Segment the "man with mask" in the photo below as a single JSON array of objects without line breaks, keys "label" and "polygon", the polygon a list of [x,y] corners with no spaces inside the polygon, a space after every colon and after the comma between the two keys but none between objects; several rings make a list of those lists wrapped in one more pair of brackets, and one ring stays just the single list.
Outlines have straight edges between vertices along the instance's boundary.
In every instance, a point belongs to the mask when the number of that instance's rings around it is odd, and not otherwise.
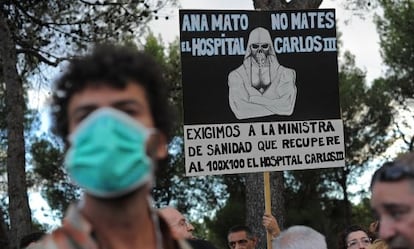
[{"label": "man with mask", "polygon": [[62,226],[43,239],[33,248],[52,249],[133,249],[139,248],[154,249],[166,249],[185,248],[188,244],[182,241],[173,240],[167,225],[152,208],[150,193],[157,164],[167,157],[167,148],[171,127],[171,118],[168,108],[165,83],[158,65],[148,55],[128,48],[106,45],[95,48],[94,53],[72,60],[67,70],[55,84],[52,103],[52,112],[55,133],[63,138],[67,147],[64,165],[71,179],[85,192],[80,203],[72,205],[68,210]]},{"label": "man with mask", "polygon": [[401,156],[394,161],[386,163],[374,173],[371,183],[371,189],[372,193],[371,202],[371,206],[376,213],[379,219],[379,229],[378,234],[380,238],[386,241],[390,248],[395,248],[414,249],[414,151]]},{"label": "man with mask", "polygon": [[237,119],[242,119],[272,115],[292,115],[296,98],[296,88],[295,84],[296,78],[296,74],[295,70],[280,65],[275,52],[270,34],[266,29],[259,27],[251,31],[249,37],[243,64],[228,75],[229,95],[229,104]]}]

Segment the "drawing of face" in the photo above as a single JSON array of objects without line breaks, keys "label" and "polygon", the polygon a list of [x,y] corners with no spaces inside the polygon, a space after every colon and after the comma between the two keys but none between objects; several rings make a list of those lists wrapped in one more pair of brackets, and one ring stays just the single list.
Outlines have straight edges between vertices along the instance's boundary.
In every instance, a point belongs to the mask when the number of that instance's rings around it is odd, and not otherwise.
[{"label": "drawing of face", "polygon": [[271,64],[278,64],[276,56],[272,43],[272,39],[270,35],[269,31],[261,27],[253,29],[249,35],[249,36],[245,58],[246,61],[249,58],[253,59],[257,63],[259,67],[268,66]]},{"label": "drawing of face", "polygon": [[265,65],[268,59],[267,58],[269,54],[270,48],[270,44],[268,43],[252,43],[251,46],[251,51],[254,58],[259,65],[259,67],[261,67]]}]

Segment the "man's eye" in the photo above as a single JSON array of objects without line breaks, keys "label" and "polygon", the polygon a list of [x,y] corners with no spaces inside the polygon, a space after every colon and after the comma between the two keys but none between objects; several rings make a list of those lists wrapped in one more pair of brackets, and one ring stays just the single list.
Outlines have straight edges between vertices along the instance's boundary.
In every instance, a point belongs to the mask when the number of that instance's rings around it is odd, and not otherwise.
[{"label": "man's eye", "polygon": [[392,218],[396,220],[402,219],[400,218],[406,213],[399,210],[391,210],[393,211],[389,211],[391,212],[389,213]]},{"label": "man's eye", "polygon": [[351,241],[349,244],[350,247],[355,246],[357,243],[357,241]]},{"label": "man's eye", "polygon": [[122,109],[121,111],[132,117],[136,116],[138,115],[138,111],[134,109]]},{"label": "man's eye", "polygon": [[76,123],[80,123],[90,115],[92,111],[84,111],[84,112],[77,114],[74,119]]}]

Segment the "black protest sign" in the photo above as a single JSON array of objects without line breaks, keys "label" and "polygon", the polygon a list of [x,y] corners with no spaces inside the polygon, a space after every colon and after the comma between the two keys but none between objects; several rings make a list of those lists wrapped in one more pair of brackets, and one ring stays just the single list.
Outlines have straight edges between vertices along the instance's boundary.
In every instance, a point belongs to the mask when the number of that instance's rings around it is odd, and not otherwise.
[{"label": "black protest sign", "polygon": [[180,43],[182,67],[186,169],[186,175],[203,175],[344,166],[343,130],[339,107],[335,15],[334,9],[274,12],[276,11],[240,11],[180,10]]}]

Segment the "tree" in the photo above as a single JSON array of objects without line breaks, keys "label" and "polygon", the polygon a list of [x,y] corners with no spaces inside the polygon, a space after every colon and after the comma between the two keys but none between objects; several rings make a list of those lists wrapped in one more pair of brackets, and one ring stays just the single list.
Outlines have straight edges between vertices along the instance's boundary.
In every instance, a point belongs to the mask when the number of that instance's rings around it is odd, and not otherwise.
[{"label": "tree", "polygon": [[386,64],[389,68],[388,75],[393,80],[395,85],[393,89],[395,93],[402,97],[407,97],[412,98],[414,94],[414,67],[413,63],[414,53],[414,38],[412,34],[414,30],[414,11],[414,5],[413,1],[407,0],[400,0],[396,1],[379,1],[384,11],[383,17],[377,16],[376,19],[376,23],[380,38],[381,54]]},{"label": "tree", "polygon": [[[187,214],[191,219],[210,218],[212,213],[223,205],[223,200],[227,198],[227,193],[222,189],[224,186],[220,177],[208,176],[210,177],[184,177],[184,162],[182,133],[182,120],[178,119],[173,133],[174,137],[169,147],[170,155],[169,161],[157,166],[155,185],[153,191],[153,195],[156,207],[161,207],[167,205],[175,205],[182,212]],[[34,172],[38,179],[43,179],[38,185],[41,187],[43,195],[53,210],[57,210],[61,216],[66,209],[68,205],[79,197],[79,191],[75,186],[71,184],[67,176],[62,169],[63,153],[63,145],[46,137],[43,137],[32,141],[31,153],[33,157]],[[181,105],[182,101],[180,61],[179,57],[178,40],[166,46],[162,43],[161,39],[155,37],[150,33],[145,40],[144,45],[140,48],[153,55],[164,68],[165,77],[169,86],[169,100],[179,114],[182,111]],[[200,229],[198,235],[202,237],[206,237],[208,233],[202,233],[204,229]],[[126,45],[135,46],[131,41],[126,41]],[[183,115],[176,115],[180,117]]]},{"label": "tree", "polygon": [[390,99],[382,81],[376,80],[370,88],[367,87],[364,80],[365,76],[361,70],[355,67],[355,62],[354,57],[349,52],[345,52],[344,60],[341,64],[339,77],[340,95],[340,99],[342,110],[342,117],[344,124],[344,131],[346,154],[346,164],[344,168],[333,172],[333,180],[339,184],[343,196],[345,211],[344,215],[346,226],[351,222],[351,210],[348,192],[348,185],[355,182],[356,176],[361,174],[371,160],[376,157],[381,155],[388,147],[390,142],[387,136],[392,119],[392,114],[390,106]]},{"label": "tree", "polygon": [[20,238],[31,230],[31,218],[26,189],[25,175],[25,151],[23,130],[24,110],[24,92],[22,75],[18,73],[17,64],[22,73],[40,71],[45,65],[56,66],[63,60],[71,56],[73,52],[85,49],[96,42],[115,41],[133,37],[141,32],[144,24],[161,8],[174,1],[135,1],[117,2],[85,0],[75,2],[67,0],[61,1],[0,1],[0,53],[2,73],[1,82],[5,82],[6,106],[7,114],[7,163],[10,223],[10,236],[11,248],[15,248]]},{"label": "tree", "polygon": [[226,187],[226,192],[228,193],[228,197],[225,204],[216,214],[213,218],[206,218],[206,227],[209,232],[207,238],[218,248],[223,248],[227,247],[227,233],[230,228],[231,227],[237,224],[246,224],[246,216],[245,218],[246,210],[246,187],[245,178],[236,174],[234,175],[227,175],[223,176],[223,182]]},{"label": "tree", "polygon": [[[324,196],[330,192],[339,190],[343,195],[343,201],[336,201],[335,205],[342,202],[343,209],[339,210],[332,209],[334,213],[339,214],[344,225],[351,222],[351,204],[349,199],[347,186],[355,179],[353,176],[358,175],[363,171],[372,157],[380,155],[386,150],[390,141],[386,141],[388,128],[392,119],[391,110],[389,104],[390,99],[387,93],[383,81],[377,80],[371,88],[366,88],[364,80],[365,76],[363,72],[355,67],[354,58],[349,53],[345,55],[345,60],[340,69],[340,94],[345,133],[346,160],[346,164],[345,168],[336,170],[322,170],[324,173],[320,175],[316,184],[312,183],[307,172],[303,172],[307,177],[301,177],[297,179],[305,186],[312,186],[307,193],[313,193],[317,196],[315,200],[323,201]],[[255,209],[253,205],[264,202],[259,199],[264,195],[259,191],[262,185],[261,181],[247,179],[248,189],[252,189],[252,193],[256,194],[255,204],[248,206],[247,210],[251,210],[252,214],[247,213],[248,219],[248,223],[253,227],[260,227],[260,213],[254,217]],[[280,8],[306,8],[303,6],[298,6],[296,1],[271,1],[254,1],[255,8],[264,9],[268,6]],[[306,222],[306,217],[310,217],[314,218],[315,213],[302,213],[302,218],[298,217],[298,212],[292,216],[291,210],[295,210],[300,207],[295,206],[295,208],[290,208],[287,216],[289,220],[287,223],[291,225],[292,217],[297,217],[296,221]],[[313,204],[308,202],[309,196],[300,195],[302,196],[295,201],[307,202],[302,207],[312,205],[325,211],[331,201],[325,200],[324,208],[322,204],[317,201]],[[331,230],[335,224],[330,224],[321,225],[313,224],[327,234],[333,235]],[[288,207],[295,203],[291,200],[287,200],[286,206]],[[294,175],[300,176],[301,172],[295,172]],[[251,183],[257,187],[251,188]],[[280,191],[278,189],[271,188],[275,191]],[[312,2],[303,1],[307,4]],[[336,229],[341,229],[344,227],[338,227]],[[318,5],[322,1],[317,1]],[[316,8],[320,5],[312,7]],[[326,188],[328,184],[330,187]]]},{"label": "tree", "polygon": [[25,176],[25,156],[23,128],[24,112],[23,87],[17,71],[16,64],[17,60],[16,47],[14,43],[12,31],[7,24],[7,18],[2,10],[0,13],[0,47],[1,66],[3,70],[3,78],[6,83],[6,98],[7,122],[7,138],[8,142],[7,151],[7,166],[9,201],[9,209],[12,239],[18,241],[25,234],[29,233],[31,229],[31,218],[26,189]]},{"label": "tree", "polygon": [[64,212],[68,207],[70,203],[79,198],[79,189],[71,183],[62,167],[64,154],[62,145],[52,141],[45,136],[39,138],[35,138],[32,144],[30,151],[33,158],[32,160],[34,176],[35,180],[34,179],[33,184],[38,186],[41,191],[42,195],[47,201],[52,210],[58,211],[59,217],[54,218],[62,218]]},{"label": "tree", "polygon": [[[305,224],[315,228],[326,236],[329,249],[335,246],[337,234],[347,226],[353,223],[368,225],[366,221],[375,219],[370,215],[362,219],[358,220],[363,214],[359,215],[360,209],[354,207],[351,202],[351,197],[348,187],[352,184],[357,184],[356,180],[367,168],[372,159],[380,157],[392,141],[387,135],[392,118],[389,94],[384,89],[380,81],[376,81],[369,89],[364,83],[365,74],[355,65],[353,57],[346,51],[346,55],[340,66],[339,80],[342,115],[344,125],[346,156],[346,166],[341,168],[287,172],[286,192],[287,225]],[[364,193],[357,193],[361,198]]]},{"label": "tree", "polygon": [[[379,4],[383,11],[383,16],[377,15],[375,20],[380,39],[381,54],[384,62],[389,68],[384,82],[391,91],[396,111],[400,109],[405,109],[412,113],[413,106],[412,101],[414,97],[414,66],[413,62],[414,58],[414,39],[413,35],[414,29],[414,2],[409,0],[400,0],[390,1],[378,0]],[[414,151],[414,133],[403,131],[402,125],[408,127],[408,130],[412,130],[413,126],[402,121],[400,126],[397,119],[395,122],[395,131],[397,138],[401,138],[406,143],[408,151]],[[413,114],[410,119],[414,119]],[[407,119],[405,116],[401,119]]]},{"label": "tree", "polygon": [[[412,63],[414,51],[413,50],[414,40],[412,36],[413,28],[413,13],[414,3],[409,0],[395,0],[391,1],[381,0],[357,0],[353,1],[344,1],[344,6],[353,11],[354,14],[362,18],[366,17],[368,13],[376,13],[374,19],[379,34],[380,42],[381,55],[388,68],[386,75],[383,79],[379,79],[386,85],[385,89],[392,94],[394,111],[393,130],[393,135],[396,139],[400,139],[405,143],[406,147],[401,149],[410,151],[414,150],[414,135],[410,131],[414,127],[409,124],[413,122],[414,116],[407,118],[407,113],[413,112],[413,106],[412,102],[414,93],[413,89],[414,83],[413,76],[414,68]],[[407,112],[404,117],[400,117],[401,111]]]}]

